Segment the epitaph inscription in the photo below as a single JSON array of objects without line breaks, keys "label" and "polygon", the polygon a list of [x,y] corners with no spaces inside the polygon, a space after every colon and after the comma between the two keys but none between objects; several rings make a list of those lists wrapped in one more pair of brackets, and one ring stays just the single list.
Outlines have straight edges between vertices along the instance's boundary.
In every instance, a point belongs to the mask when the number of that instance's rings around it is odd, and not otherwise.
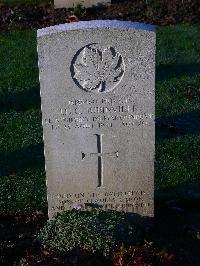
[{"label": "epitaph inscription", "polygon": [[61,194],[57,194],[54,199],[55,205],[51,207],[53,211],[62,211],[66,209],[72,209],[78,205],[84,210],[90,210],[94,207],[99,208],[103,210],[111,209],[112,210],[118,211],[120,210],[125,212],[142,213],[142,208],[148,208],[152,207],[152,201],[146,201],[145,196],[145,191],[136,191],[108,191],[103,193],[101,192],[81,192],[73,194],[74,193]]},{"label": "epitaph inscription", "polygon": [[38,31],[38,51],[42,107],[42,115],[47,183],[48,206],[50,218],[58,212],[74,208],[78,203],[82,209],[100,208],[104,210],[114,210],[135,213],[141,216],[153,217],[154,213],[154,161],[155,129],[154,118],[155,98],[154,94],[155,82],[155,33],[153,27],[143,24],[119,21],[91,21],[59,25]]}]

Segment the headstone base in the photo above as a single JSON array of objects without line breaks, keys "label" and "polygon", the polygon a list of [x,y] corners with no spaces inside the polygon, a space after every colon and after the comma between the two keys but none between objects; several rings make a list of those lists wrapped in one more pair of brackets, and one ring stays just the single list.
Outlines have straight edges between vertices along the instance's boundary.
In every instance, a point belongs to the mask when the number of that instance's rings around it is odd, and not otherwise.
[{"label": "headstone base", "polygon": [[81,0],[83,1],[77,0],[55,0],[54,3],[54,7],[57,8],[73,8],[78,4],[82,4],[83,7],[87,8],[95,6],[104,6],[109,5],[111,4],[111,0]]}]

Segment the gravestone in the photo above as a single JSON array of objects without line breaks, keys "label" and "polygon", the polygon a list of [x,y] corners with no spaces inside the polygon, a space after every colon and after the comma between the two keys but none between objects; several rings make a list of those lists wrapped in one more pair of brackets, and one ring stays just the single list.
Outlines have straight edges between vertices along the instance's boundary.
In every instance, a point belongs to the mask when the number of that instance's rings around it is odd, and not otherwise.
[{"label": "gravestone", "polygon": [[49,217],[58,212],[74,208],[89,209],[95,207],[105,210],[113,210],[129,212],[142,217],[153,217],[154,211],[154,124],[155,51],[155,33],[153,27],[145,24],[117,21],[90,21],[58,25],[38,30],[38,48],[42,109],[43,128],[48,195]]},{"label": "gravestone", "polygon": [[100,6],[105,6],[110,4],[111,2],[111,0],[54,0],[54,7],[57,8],[73,8],[79,4],[80,4],[84,7],[89,8],[87,7]]}]

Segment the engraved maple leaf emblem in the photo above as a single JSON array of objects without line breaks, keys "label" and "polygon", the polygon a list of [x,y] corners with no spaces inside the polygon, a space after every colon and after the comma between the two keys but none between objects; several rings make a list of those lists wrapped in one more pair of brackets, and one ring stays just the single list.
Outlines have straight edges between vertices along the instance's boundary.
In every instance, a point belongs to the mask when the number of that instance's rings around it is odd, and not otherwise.
[{"label": "engraved maple leaf emblem", "polygon": [[76,83],[83,89],[89,92],[93,91],[100,92],[105,92],[113,90],[120,82],[122,80],[124,73],[124,64],[122,56],[112,47],[98,48],[94,45],[89,45],[83,48],[77,56],[74,61],[73,68],[73,77]]}]

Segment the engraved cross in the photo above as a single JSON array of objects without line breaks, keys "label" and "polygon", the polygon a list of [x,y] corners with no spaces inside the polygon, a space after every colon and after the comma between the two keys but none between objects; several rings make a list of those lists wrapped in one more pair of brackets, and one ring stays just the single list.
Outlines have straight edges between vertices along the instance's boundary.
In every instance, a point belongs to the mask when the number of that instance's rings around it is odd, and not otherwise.
[{"label": "engraved cross", "polygon": [[103,170],[103,157],[106,158],[104,157],[110,156],[118,158],[119,154],[118,151],[113,152],[109,153],[103,153],[102,148],[102,140],[103,134],[94,134],[97,138],[97,152],[95,153],[89,153],[89,154],[82,153],[82,160],[88,155],[91,157],[96,156],[97,156],[98,162],[98,186],[96,187],[102,187],[103,185],[103,177],[104,179]]}]

